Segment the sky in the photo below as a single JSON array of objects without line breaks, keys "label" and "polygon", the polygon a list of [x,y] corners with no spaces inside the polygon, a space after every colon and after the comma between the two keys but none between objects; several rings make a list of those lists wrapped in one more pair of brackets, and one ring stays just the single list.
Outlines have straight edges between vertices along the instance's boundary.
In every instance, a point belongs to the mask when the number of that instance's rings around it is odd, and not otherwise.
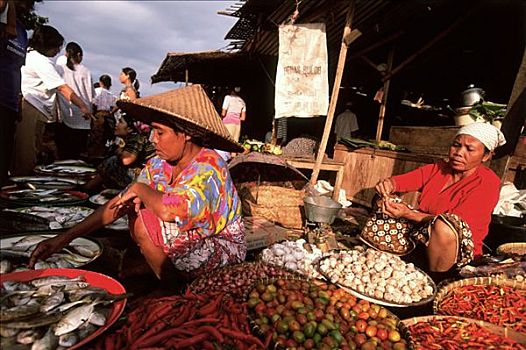
[{"label": "sky", "polygon": [[83,1],[45,0],[35,5],[36,13],[49,19],[48,24],[57,28],[64,37],[66,42],[75,41],[83,48],[84,53],[83,64],[91,71],[94,83],[102,73],[112,76],[112,91],[118,94],[122,87],[118,79],[122,67],[130,67],[136,70],[140,85],[141,96],[146,96],[178,87],[172,82],[151,84],[150,77],[155,74],[166,56],[170,52],[186,53],[222,49],[230,42],[223,40],[228,31],[236,23],[236,18],[217,14],[218,11],[224,10],[237,1],[203,1],[199,0],[189,1],[174,0],[156,1]]}]

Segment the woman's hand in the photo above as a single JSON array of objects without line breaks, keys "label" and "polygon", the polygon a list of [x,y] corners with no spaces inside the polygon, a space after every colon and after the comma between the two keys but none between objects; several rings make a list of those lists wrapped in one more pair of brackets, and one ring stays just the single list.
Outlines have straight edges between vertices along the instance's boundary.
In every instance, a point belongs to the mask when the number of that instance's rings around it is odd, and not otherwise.
[{"label": "woman's hand", "polygon": [[397,203],[390,200],[386,198],[382,202],[382,211],[386,214],[393,218],[407,218],[408,216],[412,211],[406,204],[402,203]]},{"label": "woman's hand", "polygon": [[68,244],[72,239],[66,236],[62,235],[58,235],[41,242],[32,253],[30,257],[29,264],[28,263],[29,268],[33,268],[35,264],[38,260],[44,260],[54,253],[58,252]]},{"label": "woman's hand", "polygon": [[378,182],[375,188],[378,193],[383,197],[387,197],[391,195],[393,193],[395,188],[393,180],[391,178],[387,178]]},{"label": "woman's hand", "polygon": [[120,193],[117,197],[118,197],[117,201],[111,206],[112,209],[117,207],[117,212],[120,212],[122,210],[126,210],[132,205],[134,206],[135,212],[139,213],[140,207],[141,209],[142,202],[137,193],[136,188],[141,185],[136,183],[127,189],[124,193]]}]

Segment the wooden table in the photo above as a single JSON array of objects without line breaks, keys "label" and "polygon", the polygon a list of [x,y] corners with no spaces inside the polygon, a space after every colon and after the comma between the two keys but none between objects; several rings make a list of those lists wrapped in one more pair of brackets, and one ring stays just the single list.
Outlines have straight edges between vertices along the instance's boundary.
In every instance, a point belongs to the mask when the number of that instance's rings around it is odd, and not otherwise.
[{"label": "wooden table", "polygon": [[[339,161],[344,163],[345,172],[342,185],[346,192],[347,198],[356,203],[369,207],[376,192],[375,187],[376,183],[382,179],[392,176],[405,173],[426,164],[432,163],[441,158],[443,156],[418,153],[410,153],[384,150],[380,150],[369,148],[351,149],[341,144],[337,144],[334,153],[334,158]],[[407,193],[402,198],[411,205],[416,206],[417,198],[418,193]]]},{"label": "wooden table", "polygon": [[[336,177],[334,186],[333,197],[332,195],[333,200],[338,201],[340,191],[344,177],[344,162],[336,161],[332,159],[324,159],[321,165],[321,170],[332,171],[336,172]],[[316,162],[315,159],[305,158],[286,158],[286,162],[290,165],[298,169],[304,169],[313,170]]]}]

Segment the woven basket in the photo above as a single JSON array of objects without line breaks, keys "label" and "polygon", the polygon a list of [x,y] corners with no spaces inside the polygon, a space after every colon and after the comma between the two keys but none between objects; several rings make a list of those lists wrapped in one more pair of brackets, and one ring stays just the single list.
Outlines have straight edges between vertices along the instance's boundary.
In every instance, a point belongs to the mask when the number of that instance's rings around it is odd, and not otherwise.
[{"label": "woven basket", "polygon": [[523,256],[521,255],[526,255],[526,243],[506,243],[499,246],[498,247],[496,251],[498,255],[511,256],[516,255]]},{"label": "woven basket", "polygon": [[464,279],[453,282],[452,283],[439,285],[439,290],[434,299],[433,304],[433,311],[436,315],[440,313],[438,307],[443,298],[445,298],[451,290],[460,287],[474,285],[485,285],[506,286],[511,287],[517,289],[522,289],[526,290],[526,282],[520,282],[514,279],[509,279],[498,276],[496,277],[477,277]]},{"label": "woven basket", "polygon": [[287,228],[296,229],[301,229],[303,226],[303,216],[302,214],[304,191],[272,185],[254,185],[252,186],[239,186],[239,192],[242,202],[242,210],[244,216],[259,216]]},{"label": "woven basket", "polygon": [[[404,325],[408,327],[417,323],[422,322],[427,322],[431,320],[438,319],[451,318],[468,323],[473,323],[480,326],[485,328],[489,331],[500,336],[508,338],[513,340],[521,344],[526,344],[526,334],[514,331],[512,329],[505,327],[501,327],[488,322],[463,317],[453,316],[429,315],[431,316],[426,316],[414,317],[407,319],[401,321]],[[412,342],[416,342],[409,332],[409,336]]]}]

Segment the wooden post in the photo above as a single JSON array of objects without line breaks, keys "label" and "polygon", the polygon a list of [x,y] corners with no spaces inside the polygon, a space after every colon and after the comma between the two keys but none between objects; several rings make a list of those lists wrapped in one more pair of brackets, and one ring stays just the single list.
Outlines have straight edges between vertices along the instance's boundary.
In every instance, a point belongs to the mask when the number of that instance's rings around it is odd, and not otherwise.
[{"label": "wooden post", "polygon": [[185,69],[185,86],[188,86],[189,80],[189,73],[188,69]]},{"label": "wooden post", "polygon": [[331,97],[329,108],[323,134],[313,171],[310,181],[310,185],[315,185],[317,181],[324,156],[332,125],[334,115],[339,94],[343,72],[345,67],[348,45],[347,47],[348,38],[351,32],[351,25],[355,10],[356,0],[350,0],[345,27],[343,31],[341,47]]},{"label": "wooden post", "polygon": [[[391,79],[389,79],[384,82],[382,103],[380,107],[379,116],[376,135],[376,142],[379,142],[381,139],[385,114],[386,107],[388,94],[390,85]],[[394,55],[394,45],[389,52],[388,56],[387,69],[387,75],[390,75],[392,68],[393,61]]]}]

